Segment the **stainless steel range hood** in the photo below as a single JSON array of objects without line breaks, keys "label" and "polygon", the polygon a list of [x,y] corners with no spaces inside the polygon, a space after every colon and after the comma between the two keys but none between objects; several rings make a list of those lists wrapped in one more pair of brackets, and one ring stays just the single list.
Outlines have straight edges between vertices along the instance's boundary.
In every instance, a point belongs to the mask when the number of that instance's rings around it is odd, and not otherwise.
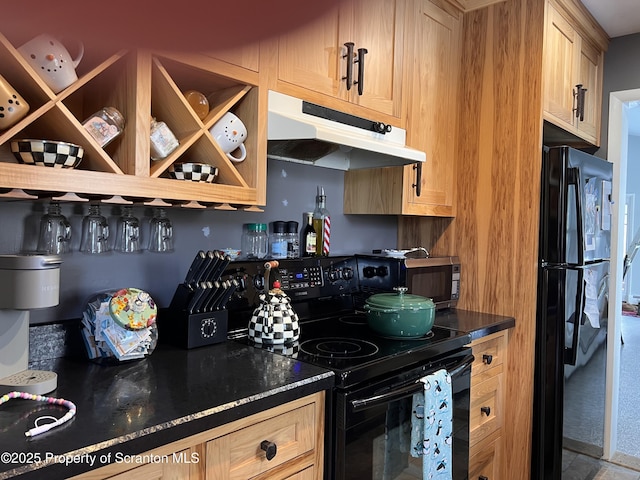
[{"label": "stainless steel range hood", "polygon": [[278,92],[268,91],[268,137],[267,158],[290,161],[343,170],[395,166],[425,161],[426,157],[424,152],[405,146],[406,130],[323,107]]}]

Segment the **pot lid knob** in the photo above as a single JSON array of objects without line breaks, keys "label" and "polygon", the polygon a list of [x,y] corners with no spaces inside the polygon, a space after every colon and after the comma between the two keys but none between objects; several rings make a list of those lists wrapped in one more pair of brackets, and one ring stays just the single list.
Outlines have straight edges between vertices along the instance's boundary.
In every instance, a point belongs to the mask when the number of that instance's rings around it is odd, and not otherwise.
[{"label": "pot lid knob", "polygon": [[408,290],[408,288],[406,287],[394,287],[393,290],[399,295],[404,295]]}]

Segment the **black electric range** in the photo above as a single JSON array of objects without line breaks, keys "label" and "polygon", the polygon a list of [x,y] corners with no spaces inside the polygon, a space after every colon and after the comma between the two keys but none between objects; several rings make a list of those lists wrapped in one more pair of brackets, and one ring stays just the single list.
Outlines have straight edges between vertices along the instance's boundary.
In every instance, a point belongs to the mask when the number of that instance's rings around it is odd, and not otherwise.
[{"label": "black electric range", "polygon": [[[390,471],[400,467],[406,474],[402,478],[423,478],[420,468],[414,468],[415,459],[411,459],[403,445],[409,445],[411,426],[407,418],[401,419],[397,412],[411,412],[412,397],[425,388],[421,378],[445,368],[452,378],[453,419],[451,468],[453,480],[468,480],[469,439],[470,371],[474,357],[467,345],[471,340],[469,334],[436,326],[424,337],[416,339],[383,338],[369,329],[363,309],[365,298],[379,291],[390,291],[399,284],[385,258],[352,257],[327,257],[280,261],[278,269],[282,289],[290,297],[292,306],[300,320],[300,335],[296,341],[279,345],[254,344],[248,337],[248,323],[264,289],[264,262],[232,262],[224,275],[237,281],[239,289],[227,306],[229,313],[229,339],[248,344],[332,370],[335,374],[335,387],[327,394],[325,406],[325,480],[358,480],[383,478],[377,466]],[[380,273],[373,282],[357,276],[366,267],[357,262],[369,262],[366,266]],[[387,435],[387,431],[404,432],[399,435]],[[384,478],[398,478],[395,474]]]},{"label": "black electric range", "polygon": [[364,259],[353,257],[318,257],[302,259],[281,260],[278,268],[282,283],[281,287],[291,298],[293,307],[300,320],[300,336],[297,341],[278,345],[263,345],[253,343],[246,335],[248,322],[264,287],[264,261],[233,262],[224,274],[237,279],[242,286],[239,293],[229,304],[229,338],[333,370],[336,375],[336,387],[345,388],[379,376],[439,357],[462,348],[470,342],[470,336],[465,333],[435,326],[429,333],[418,339],[383,338],[369,329],[363,307],[365,298],[379,291],[391,291],[398,284],[392,275],[387,275],[382,284],[378,278],[375,291],[365,284],[366,280],[357,278],[357,272],[364,268],[356,262],[373,262],[371,266],[378,269],[385,266],[385,258]]}]

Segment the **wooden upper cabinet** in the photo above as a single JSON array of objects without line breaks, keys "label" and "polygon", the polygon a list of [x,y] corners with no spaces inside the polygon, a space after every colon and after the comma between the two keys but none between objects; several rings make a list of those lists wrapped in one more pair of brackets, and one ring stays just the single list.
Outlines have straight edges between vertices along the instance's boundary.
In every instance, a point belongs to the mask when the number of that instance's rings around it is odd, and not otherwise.
[{"label": "wooden upper cabinet", "polygon": [[[407,62],[403,88],[406,93],[405,106],[407,121],[407,145],[426,152],[426,160],[421,166],[421,173],[414,165],[349,171],[345,172],[344,213],[424,215],[450,217],[455,215],[454,197],[455,193],[454,178],[458,92],[461,46],[461,26],[462,12],[445,1],[415,0],[407,3],[406,36],[407,40],[405,47]],[[419,195],[416,186],[419,181],[420,185]]]},{"label": "wooden upper cabinet", "polygon": [[[607,47],[607,37],[582,6],[570,0],[549,1],[547,5],[543,61],[543,101],[544,119],[595,145],[599,145],[600,135],[602,91],[603,61],[604,52]],[[584,89],[584,104],[580,105],[579,88]]]},{"label": "wooden upper cabinet", "polygon": [[[276,90],[322,103],[330,107],[345,110],[351,110],[341,102],[362,107],[394,117],[401,117],[401,91],[404,30],[404,0],[352,0],[343,2],[335,9],[311,23],[280,37],[278,43],[277,78]],[[352,85],[348,90],[346,82],[347,64],[345,43],[353,42],[356,57],[359,49],[367,49],[364,58],[364,79],[362,96],[358,92],[358,85]],[[353,80],[358,81],[358,63],[353,63]]]},{"label": "wooden upper cabinet", "polygon": [[[426,152],[426,158],[419,180],[416,171],[412,166],[404,166],[404,194],[405,200],[404,213],[409,214],[444,216],[453,216],[455,212],[454,203],[454,175],[459,77],[461,57],[461,13],[447,3],[418,0],[415,7],[415,26],[413,30],[413,43],[409,49],[413,63],[408,80],[411,101],[407,102],[408,124],[408,145]],[[420,196],[414,185],[420,180]]]}]

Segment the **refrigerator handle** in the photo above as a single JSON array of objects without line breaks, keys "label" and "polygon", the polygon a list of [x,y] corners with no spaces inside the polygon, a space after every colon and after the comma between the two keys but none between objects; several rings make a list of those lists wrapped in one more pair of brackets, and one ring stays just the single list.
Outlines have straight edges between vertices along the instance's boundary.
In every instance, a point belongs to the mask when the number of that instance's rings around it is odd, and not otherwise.
[{"label": "refrigerator handle", "polygon": [[584,313],[585,283],[584,280],[584,269],[580,268],[577,269],[578,275],[575,303],[575,312],[573,320],[574,329],[573,327],[571,347],[565,347],[564,354],[564,364],[571,365],[576,365],[578,348],[579,334],[580,324],[581,326]]},{"label": "refrigerator handle", "polygon": [[574,185],[575,189],[575,197],[577,237],[578,251],[577,250],[578,258],[578,264],[583,265],[584,261],[585,242],[584,239],[583,216],[582,195],[582,189],[583,187],[580,182],[580,174],[578,168],[568,168],[568,186]]}]

